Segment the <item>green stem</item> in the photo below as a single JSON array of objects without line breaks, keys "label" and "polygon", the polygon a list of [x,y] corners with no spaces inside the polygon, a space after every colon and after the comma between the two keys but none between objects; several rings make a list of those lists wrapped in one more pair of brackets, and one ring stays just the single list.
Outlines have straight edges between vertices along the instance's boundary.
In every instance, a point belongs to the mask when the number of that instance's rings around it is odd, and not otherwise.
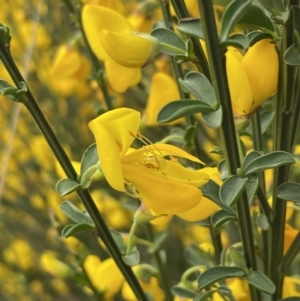
[{"label": "green stem", "polygon": [[[221,137],[224,146],[224,151],[229,173],[233,175],[240,166],[240,162],[237,141],[230,96],[226,73],[226,65],[225,50],[221,50],[215,20],[212,2],[208,0],[198,0],[199,8],[201,12],[201,23],[203,27],[204,34],[207,47],[211,72],[213,86],[215,87],[216,93],[220,104],[223,110],[222,123],[220,131]],[[247,266],[253,270],[256,270],[256,263],[254,243],[252,229],[251,220],[246,192],[245,190],[241,198],[237,203],[237,207],[238,217],[245,258]],[[250,286],[250,294],[253,301],[259,300],[259,295],[256,289]]]},{"label": "green stem", "polygon": [[200,270],[204,268],[204,266],[202,265],[196,265],[198,266],[194,266],[190,268],[183,273],[181,277],[181,281],[183,281],[183,282],[188,280],[189,276],[194,273],[199,273]]},{"label": "green stem", "polygon": [[[208,62],[205,55],[202,47],[198,39],[194,37],[187,35],[187,37],[191,39],[193,45],[194,53],[197,58],[198,62],[196,65],[199,71],[203,73],[210,81],[211,77],[211,74],[210,74]],[[190,18],[190,16],[184,1],[182,0],[170,0],[175,11],[176,15],[179,20],[181,19]]]},{"label": "green stem", "polygon": [[[162,286],[166,295],[166,301],[172,301],[173,297],[171,293],[171,286],[169,280],[169,276],[167,272],[166,267],[161,258],[159,249],[156,249],[154,253],[154,259],[161,276],[160,278]],[[145,230],[147,237],[150,241],[154,241],[154,237],[151,225],[149,223],[145,224]]]},{"label": "green stem", "polygon": [[280,274],[286,274],[287,271],[296,255],[297,255],[300,249],[300,233],[299,231],[297,235],[294,239],[291,245],[286,253],[283,258],[279,267],[279,270]]},{"label": "green stem", "polygon": [[[282,46],[280,60],[278,95],[275,119],[275,143],[274,141],[275,150],[291,151],[291,146],[293,141],[292,132],[292,123],[294,112],[293,113],[294,101],[293,97],[294,85],[294,72],[295,68],[284,64],[283,55],[288,48],[293,44],[293,15],[291,12],[290,16],[282,30]],[[272,296],[274,301],[280,299],[282,295],[283,279],[284,275],[278,272],[278,268],[283,258],[283,252],[285,225],[286,205],[286,201],[277,198],[277,187],[288,180],[289,174],[289,166],[283,166],[276,169],[274,174],[273,195],[273,200],[274,220],[270,232],[269,265],[268,275],[275,285],[276,287],[276,293]]]},{"label": "green stem", "polygon": [[[120,270],[129,284],[138,299],[145,301],[147,301],[147,298],[142,289],[138,281],[130,267],[126,265],[122,259],[122,256],[118,248],[111,235],[109,230],[95,204],[88,190],[86,189],[76,191],[78,195],[94,222],[100,236]],[[77,181],[77,175],[72,165],[72,164],[41,111],[28,86],[28,90],[25,96],[27,100],[23,103],[30,113],[40,129],[59,163],[65,172],[68,178]],[[8,48],[0,42],[0,57],[10,75],[17,87],[21,81],[25,82],[25,81],[10,54]]]},{"label": "green stem", "polygon": [[128,236],[128,239],[126,251],[126,255],[130,255],[132,252],[132,250],[134,242],[134,238],[136,230],[138,226],[138,223],[135,221],[134,221],[131,227],[130,232]]},{"label": "green stem", "polygon": [[214,254],[216,266],[220,264],[222,249],[223,249],[222,246],[220,231],[217,231],[219,230],[212,228],[214,227],[209,227],[211,238],[214,248],[215,252]]}]

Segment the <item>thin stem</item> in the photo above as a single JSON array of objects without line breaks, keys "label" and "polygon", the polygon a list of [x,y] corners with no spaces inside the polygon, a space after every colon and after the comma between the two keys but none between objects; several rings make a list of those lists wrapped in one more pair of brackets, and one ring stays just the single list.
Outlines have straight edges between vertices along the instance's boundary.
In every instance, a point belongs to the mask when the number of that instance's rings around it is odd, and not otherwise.
[{"label": "thin stem", "polygon": [[[160,254],[159,249],[154,252],[154,259],[155,261],[161,276],[161,278],[160,276],[162,286],[166,295],[166,301],[172,301],[173,299],[173,297],[171,293],[171,286],[169,280],[169,276],[166,270],[166,267],[161,258]],[[146,224],[145,225],[145,230],[147,237],[150,241],[154,241],[154,237],[152,229],[150,224],[148,223]]]},{"label": "thin stem", "polygon": [[134,221],[131,227],[130,232],[128,236],[128,239],[126,251],[126,255],[130,255],[132,252],[133,245],[134,241],[134,237],[138,224],[136,221]]},{"label": "thin stem", "polygon": [[[237,141],[230,96],[226,73],[226,65],[225,50],[221,50],[216,27],[212,2],[208,0],[198,0],[198,3],[201,14],[201,23],[203,27],[204,34],[208,52],[209,61],[211,69],[212,83],[215,88],[218,100],[223,110],[222,123],[220,132],[224,147],[224,151],[229,173],[233,175],[240,166],[240,162]],[[245,190],[241,198],[237,203],[237,207],[238,217],[245,258],[247,266],[253,270],[256,270],[256,263],[254,243],[252,229],[251,220],[246,192]],[[250,286],[250,293],[253,301],[259,300],[259,295],[256,289]]]},{"label": "thin stem", "polygon": [[[194,37],[190,36],[186,36],[191,39],[193,45],[194,53],[197,58],[199,62],[196,65],[199,71],[203,73],[210,81],[211,79],[211,74],[210,74],[208,62],[205,55],[202,47],[198,39]],[[182,0],[170,0],[174,9],[178,19],[180,20],[181,19],[190,18],[190,16],[184,1]]]},{"label": "thin stem", "polygon": [[[111,235],[109,230],[95,204],[88,190],[87,189],[84,189],[76,191],[78,195],[94,222],[97,230],[100,236],[120,270],[129,284],[138,299],[145,301],[147,301],[147,298],[142,289],[138,281],[130,267],[126,265],[118,248]],[[48,123],[36,102],[29,88],[25,96],[26,99],[24,104],[30,113],[40,129],[59,163],[65,172],[68,178],[77,181],[77,175],[72,164]],[[19,87],[19,82],[25,81],[11,56],[7,46],[3,45],[0,41],[0,57],[10,75],[17,87]]]},{"label": "thin stem", "polygon": [[284,256],[279,267],[279,272],[284,275],[287,271],[296,255],[297,255],[300,249],[300,233],[299,231],[297,235],[294,239],[288,250]]},{"label": "thin stem", "polygon": [[[276,169],[274,174],[273,195],[273,200],[274,220],[270,232],[269,265],[268,275],[275,285],[276,287],[276,293],[272,296],[274,301],[280,299],[282,295],[283,279],[283,274],[279,273],[278,269],[283,257],[284,233],[285,227],[286,201],[277,198],[277,187],[288,180],[289,174],[289,166],[283,166]],[[283,57],[281,54],[280,59],[279,81],[275,123],[275,150],[281,150],[290,152],[293,139],[292,134],[292,122],[294,113],[292,110],[294,106],[293,92],[294,88],[294,68],[284,63]],[[283,54],[293,43],[293,14],[291,13],[289,18],[283,27],[282,36],[282,46],[281,53]]]}]

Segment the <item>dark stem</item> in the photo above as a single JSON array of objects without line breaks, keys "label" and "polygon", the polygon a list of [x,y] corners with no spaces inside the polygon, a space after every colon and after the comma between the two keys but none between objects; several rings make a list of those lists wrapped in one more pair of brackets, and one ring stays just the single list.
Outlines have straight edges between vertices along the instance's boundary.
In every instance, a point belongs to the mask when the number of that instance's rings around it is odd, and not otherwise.
[{"label": "dark stem", "polygon": [[[132,289],[138,299],[145,301],[147,301],[147,298],[142,289],[138,281],[130,267],[126,265],[122,259],[122,256],[108,229],[89,192],[87,189],[85,189],[76,191],[78,195],[94,222],[97,230],[103,241],[117,265]],[[65,172],[68,178],[77,181],[77,175],[73,167],[71,162],[65,152],[48,123],[36,102],[31,92],[28,87],[28,91],[26,92],[24,104],[30,113],[40,129],[59,163]],[[7,47],[0,42],[0,57],[10,75],[18,88],[21,81],[25,82],[25,81],[11,56]]]},{"label": "dark stem", "polygon": [[[226,65],[225,50],[221,50],[216,26],[212,1],[206,0],[198,0],[198,3],[201,14],[201,21],[206,42],[211,70],[212,82],[215,89],[220,104],[223,110],[222,123],[220,131],[221,137],[224,146],[224,151],[228,169],[230,174],[235,174],[238,167],[240,167],[240,162],[237,141],[230,96],[226,73]],[[253,270],[256,270],[256,263],[255,252],[251,220],[246,192],[245,190],[241,198],[237,203],[238,220],[239,220],[241,238],[243,246],[244,254],[247,266]],[[249,286],[251,297],[253,301],[259,300],[259,296],[258,291],[251,286]]]},{"label": "dark stem", "polygon": [[[283,56],[285,52],[293,43],[293,14],[291,13],[289,18],[283,27],[282,36],[282,46],[280,60],[280,64],[278,88],[278,96],[276,109],[275,128],[275,150],[280,150],[290,152],[293,140],[292,133],[292,123],[294,112],[293,113],[294,101],[293,97],[295,68],[284,63]],[[274,174],[273,195],[273,199],[274,221],[273,221],[270,233],[269,266],[268,275],[275,285],[276,287],[276,293],[272,296],[274,301],[280,299],[282,295],[283,281],[283,274],[279,273],[278,269],[283,257],[283,252],[285,225],[286,207],[286,201],[277,198],[277,187],[283,183],[288,181],[289,173],[289,166],[283,166],[276,169]]]}]

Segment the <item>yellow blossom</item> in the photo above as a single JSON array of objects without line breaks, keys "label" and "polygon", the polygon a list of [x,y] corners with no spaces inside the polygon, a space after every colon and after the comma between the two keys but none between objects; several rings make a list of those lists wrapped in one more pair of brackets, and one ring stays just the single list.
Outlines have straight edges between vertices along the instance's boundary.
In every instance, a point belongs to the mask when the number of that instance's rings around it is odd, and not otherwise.
[{"label": "yellow blossom", "polygon": [[226,66],[228,81],[232,104],[233,112],[236,117],[248,115],[252,113],[269,97],[276,93],[277,87],[279,65],[278,61],[278,57],[275,46],[270,40],[266,39],[258,42],[248,50],[244,57],[235,48],[229,47],[226,53]]},{"label": "yellow blossom", "polygon": [[[160,46],[159,40],[149,35],[133,33],[133,28],[129,21],[122,15],[115,11],[105,7],[89,5],[85,5],[82,14],[83,27],[90,46],[99,60],[113,62],[115,67],[107,71],[108,73],[115,72],[115,78],[118,82],[110,81],[111,75],[107,74],[110,83],[115,90],[119,92],[123,92],[129,87],[137,84],[141,78],[141,72],[139,68],[143,66],[158,53]],[[120,74],[118,65],[123,66],[122,71],[126,74],[127,70],[123,68],[133,68],[130,73],[135,73],[128,78],[126,77],[117,78]]]},{"label": "yellow blossom", "polygon": [[[121,108],[106,113],[100,116],[89,123],[89,126],[95,137],[97,145],[98,154],[101,165],[102,171],[108,182],[115,189],[121,191],[126,191],[124,183],[132,185],[136,188],[141,199],[147,207],[153,210],[157,215],[162,214],[175,214],[184,212],[196,206],[201,201],[202,195],[199,187],[207,182],[209,178],[208,174],[199,170],[188,169],[183,166],[176,160],[167,160],[164,156],[181,157],[195,162],[202,163],[199,159],[174,146],[165,144],[151,144],[147,139],[140,135],[138,131],[140,120],[140,113],[134,110],[127,108]],[[138,149],[129,148],[136,137],[143,142],[144,146]]]}]

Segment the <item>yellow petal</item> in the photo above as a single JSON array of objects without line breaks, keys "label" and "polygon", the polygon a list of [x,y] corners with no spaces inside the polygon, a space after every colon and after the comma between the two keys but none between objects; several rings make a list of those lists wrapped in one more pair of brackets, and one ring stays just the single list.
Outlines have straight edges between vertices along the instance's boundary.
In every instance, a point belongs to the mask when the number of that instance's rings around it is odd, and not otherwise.
[{"label": "yellow petal", "polygon": [[216,204],[205,197],[202,197],[201,201],[193,208],[187,211],[177,214],[180,217],[185,220],[193,222],[201,220],[207,218],[220,208],[216,205]]},{"label": "yellow petal", "polygon": [[129,33],[118,32],[105,29],[101,29],[99,33],[100,42],[103,48],[112,60],[125,67],[132,68],[136,68],[144,66],[147,62],[152,56],[153,52],[157,54],[159,50],[159,42],[156,38],[149,36],[146,40],[146,38]]},{"label": "yellow petal", "polygon": [[284,276],[283,291],[283,298],[291,297],[300,296],[300,292],[298,288],[300,285],[300,279],[295,277]]},{"label": "yellow petal", "polygon": [[81,61],[79,52],[75,49],[70,46],[66,45],[62,45],[57,48],[53,62],[52,68],[51,68],[50,72],[50,76],[55,77],[68,77],[74,74],[80,67],[80,61]]},{"label": "yellow petal", "polygon": [[279,69],[278,56],[275,45],[270,40],[266,39],[258,42],[253,46],[249,48],[241,63],[244,69],[246,74],[252,91],[253,103],[251,110],[252,112],[261,105],[263,101],[264,101],[271,96],[276,93],[277,89],[278,75]]},{"label": "yellow petal", "polygon": [[226,69],[228,82],[230,93],[233,111],[235,115],[245,115],[249,114],[252,104],[252,93],[251,88],[249,84],[247,76],[241,64],[240,59],[240,53],[235,49],[230,47],[226,53]]},{"label": "yellow petal", "polygon": [[122,66],[117,63],[113,61],[106,61],[105,63],[105,67],[109,83],[116,92],[121,93],[125,92],[128,88],[136,85],[140,82],[142,75],[140,68],[129,68]]},{"label": "yellow petal", "polygon": [[[152,77],[152,81],[146,108],[145,111],[145,120],[147,125],[151,126],[158,125],[157,118],[158,114],[163,107],[172,101],[179,100],[180,96],[177,85],[174,79],[170,76],[162,72],[158,72]],[[170,123],[165,124],[174,124],[184,122],[184,117]]]},{"label": "yellow petal", "polygon": [[131,32],[133,29],[131,25],[124,16],[113,10],[105,7],[92,5],[85,5],[82,11],[82,20],[83,28],[89,43],[93,51],[97,57],[101,60],[110,60],[110,57],[103,48],[99,38],[98,34],[100,30],[105,29],[110,30],[116,32]]},{"label": "yellow petal", "polygon": [[126,180],[134,185],[140,194],[143,202],[145,203],[147,207],[151,209],[158,214],[176,214],[190,209],[196,206],[202,197],[201,191],[196,187],[171,180],[167,176],[157,172],[153,172],[145,167],[123,164],[123,169],[124,177]]},{"label": "yellow petal", "polygon": [[120,191],[124,191],[123,177],[120,157],[125,154],[134,139],[130,133],[136,134],[138,130],[140,118],[140,113],[134,110],[127,108],[120,108],[108,112],[91,121],[89,126],[95,137],[99,159],[103,173],[110,185],[115,189]]},{"label": "yellow petal", "polygon": [[111,258],[104,260],[96,270],[92,278],[91,278],[95,284],[95,287],[99,289],[101,291],[105,291],[105,299],[107,300],[112,299],[115,294],[119,291],[124,281],[124,278],[122,274],[116,264],[112,258]]}]

